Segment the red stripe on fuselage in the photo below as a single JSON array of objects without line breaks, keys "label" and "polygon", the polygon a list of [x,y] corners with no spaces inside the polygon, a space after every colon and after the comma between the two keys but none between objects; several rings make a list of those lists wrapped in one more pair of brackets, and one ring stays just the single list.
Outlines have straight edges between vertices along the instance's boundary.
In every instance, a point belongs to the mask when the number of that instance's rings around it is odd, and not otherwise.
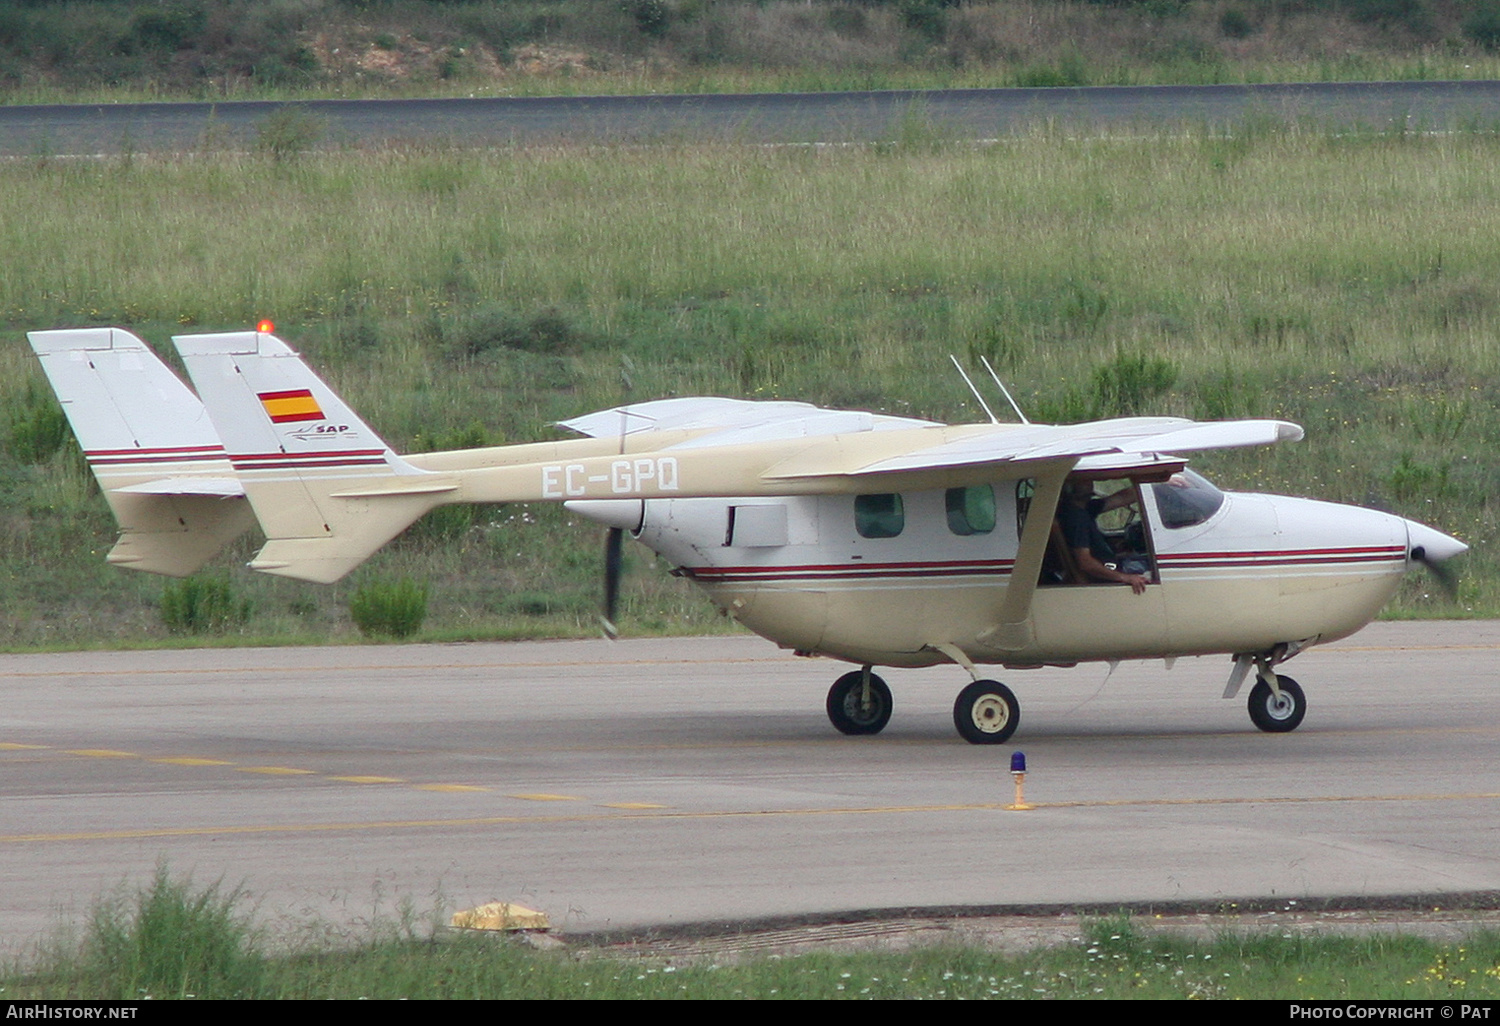
[{"label": "red stripe on fuselage", "polygon": [[906,578],[972,576],[1004,576],[1010,574],[1013,560],[994,561],[935,561],[867,564],[859,562],[786,566],[746,566],[681,568],[687,576],[708,583],[781,579],[792,580],[815,580],[901,577]]},{"label": "red stripe on fuselage", "polygon": [[244,470],[325,468],[348,466],[377,466],[385,464],[384,450],[380,449],[320,451],[299,453],[264,453],[230,454],[229,457],[235,468]]}]

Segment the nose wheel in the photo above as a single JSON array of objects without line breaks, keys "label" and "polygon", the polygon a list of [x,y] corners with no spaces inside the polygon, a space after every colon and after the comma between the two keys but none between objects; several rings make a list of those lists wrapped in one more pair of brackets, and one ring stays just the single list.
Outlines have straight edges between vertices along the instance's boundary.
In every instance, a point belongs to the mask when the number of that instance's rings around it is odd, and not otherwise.
[{"label": "nose wheel", "polygon": [[1258,681],[1251,691],[1248,702],[1249,715],[1256,727],[1263,731],[1275,733],[1291,732],[1302,722],[1306,712],[1306,701],[1303,691],[1295,680],[1287,676],[1277,675],[1277,691],[1273,691],[1264,681]]},{"label": "nose wheel", "polygon": [[1000,682],[991,680],[980,680],[969,684],[959,695],[954,704],[954,722],[959,735],[972,744],[1000,744],[1009,739],[1018,727],[1020,720],[1019,703],[1009,688]]},{"label": "nose wheel", "polygon": [[872,673],[868,675],[868,686],[866,686],[866,671],[853,671],[840,677],[830,689],[827,699],[827,714],[834,728],[847,735],[872,735],[880,732],[887,724],[891,716],[893,704],[891,692],[884,680]]}]

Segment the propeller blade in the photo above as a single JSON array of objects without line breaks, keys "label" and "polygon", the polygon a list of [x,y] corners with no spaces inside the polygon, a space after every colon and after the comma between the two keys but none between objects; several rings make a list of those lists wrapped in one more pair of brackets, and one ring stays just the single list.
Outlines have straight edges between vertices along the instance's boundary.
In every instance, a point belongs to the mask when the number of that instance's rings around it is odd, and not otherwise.
[{"label": "propeller blade", "polygon": [[1417,546],[1411,550],[1412,559],[1423,565],[1434,577],[1450,601],[1457,601],[1458,595],[1458,584],[1456,572],[1444,561],[1430,558],[1423,546]]},{"label": "propeller blade", "polygon": [[610,528],[606,531],[604,559],[604,595],[602,615],[602,627],[606,635],[611,639],[617,638],[619,633],[615,622],[617,611],[619,588],[623,559],[622,549],[624,531],[620,528]]}]

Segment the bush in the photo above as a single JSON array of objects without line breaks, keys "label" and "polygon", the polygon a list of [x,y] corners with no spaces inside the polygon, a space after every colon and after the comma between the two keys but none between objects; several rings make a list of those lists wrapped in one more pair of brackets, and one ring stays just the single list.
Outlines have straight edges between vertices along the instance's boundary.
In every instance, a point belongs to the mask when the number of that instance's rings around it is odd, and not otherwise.
[{"label": "bush", "polygon": [[362,635],[405,639],[420,630],[427,611],[428,589],[409,578],[393,582],[374,581],[357,588],[350,602],[351,616]]},{"label": "bush", "polygon": [[1464,36],[1487,51],[1500,50],[1500,0],[1481,0],[1462,22],[1462,29]]},{"label": "bush", "polygon": [[1386,29],[1401,28],[1421,38],[1430,37],[1434,32],[1432,13],[1425,0],[1343,0],[1342,7],[1354,21],[1365,24],[1372,24]]},{"label": "bush", "polygon": [[1089,82],[1086,69],[1081,62],[1064,58],[1056,67],[1049,65],[1038,65],[1022,67],[1015,72],[1014,83],[1018,88],[1058,88],[1087,86]]},{"label": "bush", "polygon": [[170,632],[198,634],[223,631],[249,620],[251,609],[250,600],[237,600],[227,575],[226,576],[192,577],[170,582],[164,587],[160,607],[163,622]]},{"label": "bush", "polygon": [[322,70],[316,54],[306,46],[292,45],[279,51],[260,54],[251,68],[252,76],[258,84],[275,86],[307,86],[318,78]]},{"label": "bush", "polygon": [[248,921],[235,911],[243,896],[238,890],[223,894],[217,884],[195,893],[188,881],[172,882],[165,866],[158,866],[152,883],[130,898],[103,902],[95,908],[80,954],[83,973],[99,990],[99,997],[129,1000],[148,998],[233,998],[254,996],[264,961],[255,947]]},{"label": "bush", "polygon": [[659,40],[665,36],[671,25],[673,11],[664,0],[623,0],[622,9],[633,18],[640,33]]},{"label": "bush", "polygon": [[555,309],[547,308],[529,318],[525,318],[498,304],[490,304],[480,308],[461,322],[454,333],[454,349],[459,357],[476,357],[497,349],[508,349],[538,354],[561,356],[570,355],[588,347],[592,339],[574,326],[564,314]]},{"label": "bush", "polygon": [[261,121],[256,129],[255,149],[267,155],[276,163],[282,163],[316,147],[324,136],[326,125],[322,119],[297,104],[280,107]]},{"label": "bush", "polygon": [[1148,408],[1152,400],[1171,388],[1177,380],[1177,368],[1167,359],[1120,352],[1111,361],[1096,368],[1092,376],[1091,403],[1093,417],[1136,416],[1153,412]]},{"label": "bush", "polygon": [[903,23],[907,28],[933,42],[939,42],[945,38],[948,28],[948,9],[957,5],[951,0],[902,0],[899,7]]},{"label": "bush", "polygon": [[1432,466],[1414,459],[1410,453],[1403,453],[1397,465],[1388,477],[1388,483],[1396,499],[1401,502],[1411,502],[1424,498],[1430,499],[1450,495],[1449,464]]},{"label": "bush", "polygon": [[1225,37],[1233,39],[1244,39],[1253,34],[1254,28],[1246,14],[1240,9],[1231,7],[1224,10],[1220,18],[1219,26],[1221,32]]},{"label": "bush", "polygon": [[164,4],[138,10],[133,14],[128,41],[147,49],[182,50],[192,45],[203,32],[207,23],[207,12],[201,4]]},{"label": "bush", "polygon": [[9,451],[19,462],[35,465],[46,460],[62,447],[68,436],[68,426],[61,406],[48,394],[44,394],[32,384],[28,383],[24,398],[11,413],[10,420]]}]

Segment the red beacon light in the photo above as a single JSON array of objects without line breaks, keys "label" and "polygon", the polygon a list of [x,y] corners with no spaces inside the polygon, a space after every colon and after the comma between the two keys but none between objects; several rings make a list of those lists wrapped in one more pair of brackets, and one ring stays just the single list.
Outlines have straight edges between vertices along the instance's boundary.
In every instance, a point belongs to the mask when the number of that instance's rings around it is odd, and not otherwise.
[{"label": "red beacon light", "polygon": [[256,329],[258,333],[269,333],[273,332],[275,327],[273,322],[268,319],[262,319],[257,324]]}]

